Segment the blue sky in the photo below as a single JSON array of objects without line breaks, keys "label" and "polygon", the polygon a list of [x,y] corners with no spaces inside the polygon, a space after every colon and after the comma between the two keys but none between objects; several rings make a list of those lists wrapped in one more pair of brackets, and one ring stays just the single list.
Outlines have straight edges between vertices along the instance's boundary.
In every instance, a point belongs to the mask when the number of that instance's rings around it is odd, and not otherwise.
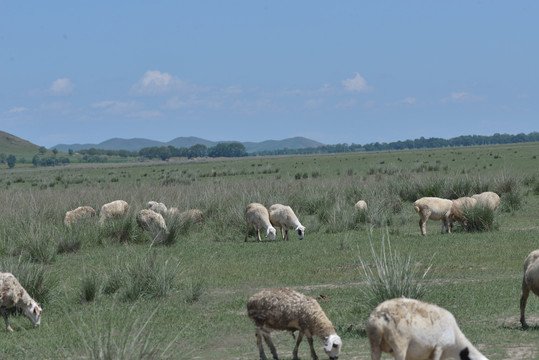
[{"label": "blue sky", "polygon": [[60,143],[98,143],[114,137],[168,141],[179,136],[196,136],[211,140],[259,141],[304,136],[326,144],[387,142],[425,137],[451,138],[459,135],[532,132],[539,130],[539,21],[539,1],[225,1],[94,1],[0,2],[0,129],[47,148]]}]

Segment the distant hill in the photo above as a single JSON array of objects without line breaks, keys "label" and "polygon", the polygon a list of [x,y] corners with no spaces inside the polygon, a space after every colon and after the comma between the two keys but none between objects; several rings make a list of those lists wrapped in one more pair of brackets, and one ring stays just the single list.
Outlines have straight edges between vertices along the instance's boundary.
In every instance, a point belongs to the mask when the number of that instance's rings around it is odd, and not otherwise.
[{"label": "distant hill", "polygon": [[[107,140],[98,144],[61,144],[51,147],[51,149],[55,148],[60,151],[66,152],[70,149],[77,151],[92,148],[107,150],[119,150],[138,151],[143,148],[147,147],[166,146],[172,146],[178,148],[184,147],[189,148],[195,145],[200,144],[209,147],[215,146],[221,142],[229,143],[234,141],[211,141],[196,137],[178,137],[168,142],[162,142],[140,138],[127,139],[115,138]],[[302,137],[294,137],[281,140],[268,140],[261,142],[246,142],[242,143],[245,147],[247,152],[266,151],[271,151],[283,149],[292,149],[313,148],[325,145],[319,142]]]},{"label": "distant hill", "polygon": [[32,142],[27,141],[3,131],[0,131],[0,154],[4,154],[8,155],[12,154],[17,157],[26,156],[32,156],[38,153],[40,146],[30,143]]}]

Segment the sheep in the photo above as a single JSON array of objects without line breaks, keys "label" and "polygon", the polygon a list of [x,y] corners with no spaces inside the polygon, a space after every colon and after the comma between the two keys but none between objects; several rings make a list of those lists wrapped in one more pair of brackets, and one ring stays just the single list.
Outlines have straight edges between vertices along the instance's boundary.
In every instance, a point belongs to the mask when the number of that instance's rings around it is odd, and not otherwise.
[{"label": "sheep", "polygon": [[168,233],[167,227],[163,216],[159,213],[149,209],[144,209],[137,212],[136,219],[138,226],[145,230],[153,233],[157,233],[161,232],[164,234]]},{"label": "sheep", "polygon": [[444,234],[444,228],[447,233],[451,233],[450,225],[450,221],[455,220],[462,220],[463,218],[462,213],[459,211],[451,200],[434,197],[424,197],[414,201],[414,209],[419,214],[420,218],[419,224],[422,236],[426,236],[426,223],[428,219],[435,220],[442,220],[442,226],[441,233]]},{"label": "sheep", "polygon": [[450,215],[450,228],[452,229],[453,224],[453,220],[457,220],[461,222],[466,228],[466,219],[464,214],[469,210],[474,208],[477,204],[477,200],[472,197],[461,197],[453,200],[452,201],[458,211],[453,211],[452,214],[453,216]]},{"label": "sheep", "polygon": [[96,216],[96,213],[94,209],[90,206],[80,206],[73,210],[67,211],[65,215],[64,222],[65,226],[69,227],[80,220],[90,218]]},{"label": "sheep", "polygon": [[165,215],[167,214],[167,208],[165,204],[160,202],[153,201],[149,201],[146,205],[146,209],[152,210],[164,216]]},{"label": "sheep", "polygon": [[254,226],[257,232],[257,239],[259,243],[261,241],[260,234],[260,228],[266,228],[266,237],[270,236],[270,240],[275,240],[276,230],[271,224],[268,211],[264,205],[257,203],[251,203],[246,206],[245,214],[247,225],[247,232],[245,236],[245,243],[248,237],[249,226]]},{"label": "sheep", "polygon": [[178,217],[181,224],[182,223],[188,222],[194,224],[201,224],[203,221],[204,216],[202,211],[198,209],[191,209],[186,211],[178,213]]},{"label": "sheep", "polygon": [[528,326],[525,320],[525,310],[528,297],[531,290],[535,295],[539,296],[539,250],[535,250],[530,253],[527,257],[524,263],[524,274],[522,284],[522,295],[520,301],[520,308],[521,316],[520,320],[522,327],[527,328]]},{"label": "sheep", "polygon": [[[279,227],[280,229],[282,240],[288,240],[288,228],[294,228],[297,233],[298,233],[299,239],[303,239],[306,228],[301,224],[296,216],[290,206],[286,206],[281,204],[274,204],[268,210],[269,214],[269,218],[271,223],[274,227]],[[283,227],[284,229],[284,236],[283,233]]]},{"label": "sheep", "polygon": [[129,206],[127,202],[123,200],[118,200],[102,205],[99,218],[99,222],[102,226],[107,220],[117,217],[120,217],[126,214],[128,210]]},{"label": "sheep", "polygon": [[495,211],[499,207],[500,203],[500,198],[497,194],[493,192],[487,191],[488,192],[483,192],[479,194],[472,195],[472,198],[475,198],[477,201],[477,206],[485,206],[489,208],[490,210]]},{"label": "sheep", "polygon": [[6,309],[14,307],[22,309],[26,317],[30,320],[34,327],[40,326],[42,309],[36,301],[32,299],[13,274],[9,273],[0,272],[0,312],[5,320],[6,330],[9,332],[14,332],[8,322],[8,316]]},{"label": "sheep", "polygon": [[372,360],[380,360],[381,352],[392,353],[395,359],[400,360],[432,359],[436,360],[452,358],[465,360],[489,360],[476,349],[460,330],[454,317],[449,311],[435,305],[408,298],[397,298],[382,302],[373,310],[368,319],[366,329],[370,344]]},{"label": "sheep", "polygon": [[354,206],[355,210],[359,212],[366,212],[368,211],[368,207],[366,202],[363,200],[359,200]]},{"label": "sheep", "polygon": [[313,336],[319,337],[324,343],[324,350],[330,359],[338,359],[342,343],[333,326],[316,300],[289,288],[275,288],[264,290],[255,294],[248,299],[247,306],[248,315],[255,325],[255,333],[260,356],[262,360],[266,359],[262,343],[262,336],[270,349],[274,359],[279,359],[270,335],[271,330],[284,330],[291,331],[294,336],[295,330],[300,331],[293,352],[293,359],[298,360],[298,349],[304,335],[306,336],[310,347],[312,359],[318,359],[313,346]]}]

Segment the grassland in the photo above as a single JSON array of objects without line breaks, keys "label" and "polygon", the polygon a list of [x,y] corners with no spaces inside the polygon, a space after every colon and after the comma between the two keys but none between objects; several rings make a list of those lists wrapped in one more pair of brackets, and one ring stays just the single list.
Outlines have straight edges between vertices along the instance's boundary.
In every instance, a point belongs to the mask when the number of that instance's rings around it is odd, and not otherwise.
[{"label": "grassland", "polygon": [[[23,316],[9,317],[15,333],[0,332],[0,358],[26,359],[49,358],[161,358],[184,359],[254,359],[258,356],[252,324],[247,317],[245,307],[248,297],[264,287],[289,286],[320,299],[321,305],[343,339],[342,359],[369,359],[369,346],[362,326],[371,309],[365,303],[361,289],[366,286],[358,256],[370,264],[371,245],[378,250],[383,238],[399,253],[412,256],[420,268],[432,263],[430,288],[424,299],[452,311],[465,334],[490,359],[531,359],[539,357],[539,299],[531,296],[527,308],[528,330],[522,330],[519,321],[519,302],[523,260],[530,251],[538,248],[539,166],[539,143],[517,145],[412,151],[305,156],[138,164],[76,165],[47,169],[5,169],[0,172],[0,270],[13,272],[33,285],[45,310],[40,328],[33,329]],[[501,194],[502,204],[495,217],[496,231],[471,234],[458,227],[453,234],[439,235],[440,222],[427,222],[427,237],[420,237],[418,218],[410,204],[419,196],[457,197],[491,189]],[[151,199],[182,209],[199,208],[205,213],[204,225],[180,227],[172,246],[151,246],[148,236],[131,227],[126,238],[112,230],[132,226],[128,220]],[[291,205],[307,230],[303,241],[291,233],[289,242],[254,242],[252,231],[248,242],[242,241],[246,231],[243,213],[246,204],[255,200],[268,206],[277,202]],[[62,224],[65,212],[82,204],[100,208],[102,204],[120,198],[130,203],[130,217],[101,230],[93,220],[68,229]],[[274,338],[281,359],[290,359],[294,341],[288,333],[275,333]],[[369,215],[360,222],[352,207],[359,198],[369,203]],[[309,359],[308,344],[300,346],[300,358]],[[151,286],[140,293],[135,292],[138,283]],[[316,350],[323,359],[322,345],[316,339]]]}]

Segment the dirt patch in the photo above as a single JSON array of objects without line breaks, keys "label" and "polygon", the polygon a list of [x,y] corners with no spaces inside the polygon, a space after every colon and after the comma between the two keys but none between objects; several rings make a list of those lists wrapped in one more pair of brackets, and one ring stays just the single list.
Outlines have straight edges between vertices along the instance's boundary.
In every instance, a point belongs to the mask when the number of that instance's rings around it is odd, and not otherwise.
[{"label": "dirt patch", "polygon": [[539,352],[536,351],[537,345],[520,345],[520,346],[508,348],[507,351],[507,357],[503,360],[513,360],[532,359],[536,359]]}]

